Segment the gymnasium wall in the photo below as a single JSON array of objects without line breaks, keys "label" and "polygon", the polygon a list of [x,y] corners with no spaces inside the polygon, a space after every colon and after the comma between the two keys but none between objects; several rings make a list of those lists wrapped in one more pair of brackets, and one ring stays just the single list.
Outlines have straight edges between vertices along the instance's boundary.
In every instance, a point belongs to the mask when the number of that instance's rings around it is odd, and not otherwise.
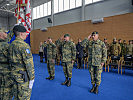
[{"label": "gymnasium wall", "polygon": [[62,36],[66,33],[68,33],[70,34],[72,39],[73,39],[75,43],[77,43],[77,39],[80,38],[83,40],[86,37],[94,31],[98,31],[100,36],[100,39],[102,40],[107,37],[109,44],[115,36],[117,39],[121,38],[123,40],[128,40],[126,41],[133,39],[133,13],[129,13],[127,14],[126,14],[114,16],[104,18],[104,23],[94,24],[92,24],[90,20],[81,22],[74,23],[63,25],[56,26],[52,27],[49,27],[47,32],[43,32],[38,29],[32,31],[31,34],[31,47],[32,53],[37,54],[39,49],[39,43],[42,41],[46,40],[49,36],[52,37],[53,41],[57,40],[58,38]]},{"label": "gymnasium wall", "polygon": [[[102,0],[102,1],[90,4],[85,5],[84,14],[84,21],[93,19],[98,18],[113,16],[123,14],[129,13],[133,13],[133,9],[132,0]],[[73,23],[82,21],[82,10],[81,5],[80,7],[74,8],[66,11],[60,12],[54,14],[53,19],[54,20],[53,23],[54,26],[60,25]],[[47,18],[51,18],[50,14],[49,16],[47,16],[36,19],[33,20],[32,29],[39,29],[45,27],[49,27],[53,24],[47,22],[49,21],[47,19]],[[43,1],[44,3],[44,0],[40,0],[38,1]],[[40,3],[38,2],[39,3],[35,3],[36,4]],[[36,1],[38,0],[34,0]],[[32,4],[34,5],[34,3]]]}]

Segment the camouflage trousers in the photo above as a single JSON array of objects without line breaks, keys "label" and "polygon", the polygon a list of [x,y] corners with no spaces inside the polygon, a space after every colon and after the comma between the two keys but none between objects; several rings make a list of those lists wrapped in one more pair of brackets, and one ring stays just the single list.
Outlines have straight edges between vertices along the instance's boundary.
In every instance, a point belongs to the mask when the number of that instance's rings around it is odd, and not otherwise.
[{"label": "camouflage trousers", "polygon": [[57,65],[59,65],[61,60],[61,54],[58,53],[56,56],[56,61]]},{"label": "camouflage trousers", "polygon": [[47,69],[50,77],[51,76],[55,76],[55,63],[54,63],[50,60],[48,60],[47,63]]},{"label": "camouflage trousers", "polygon": [[30,100],[31,93],[31,89],[29,87],[29,82],[27,82],[19,83],[15,81],[14,83],[13,90],[14,100]]},{"label": "camouflage trousers", "polygon": [[91,81],[92,85],[96,85],[95,84],[99,86],[101,82],[101,76],[102,70],[102,66],[89,66],[89,70],[91,77]]},{"label": "camouflage trousers", "polygon": [[65,77],[72,78],[72,72],[73,66],[72,62],[62,62],[63,69],[65,76]]},{"label": "camouflage trousers", "polygon": [[9,73],[4,73],[3,75],[0,71],[0,100],[12,100],[13,94],[12,94],[13,80],[12,81],[11,77]]}]

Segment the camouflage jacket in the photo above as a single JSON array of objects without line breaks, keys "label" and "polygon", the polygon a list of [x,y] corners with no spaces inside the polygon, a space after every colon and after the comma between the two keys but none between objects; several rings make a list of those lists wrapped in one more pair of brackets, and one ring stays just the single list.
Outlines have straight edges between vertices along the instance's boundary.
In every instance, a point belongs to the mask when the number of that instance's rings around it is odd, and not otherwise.
[{"label": "camouflage jacket", "polygon": [[70,41],[66,42],[67,41],[63,41],[61,44],[62,50],[62,62],[73,62],[71,61],[76,59],[76,47],[74,43]]},{"label": "camouflage jacket", "polygon": [[8,56],[9,54],[9,61],[11,68],[12,74],[13,74],[15,79],[18,79],[15,81],[19,81],[20,79],[18,78],[21,78],[21,74],[18,74],[18,73],[20,70],[25,71],[26,71],[28,76],[29,80],[33,80],[35,76],[34,75],[34,67],[32,54],[30,48],[30,47],[27,43],[23,42],[25,41],[19,38],[16,38],[11,44],[9,47],[8,52],[9,52]]},{"label": "camouflage jacket", "polygon": [[89,59],[88,60],[89,65],[95,66],[99,66],[102,64],[100,63],[105,63],[107,59],[107,49],[104,43],[103,41],[102,43],[102,41],[98,39],[97,41],[89,41],[87,38],[83,40],[82,43],[83,46],[88,48]]},{"label": "camouflage jacket", "polygon": [[120,55],[121,51],[121,47],[119,43],[112,43],[110,47],[110,51],[111,55],[118,56]]},{"label": "camouflage jacket", "polygon": [[127,47],[127,54],[129,55],[133,55],[133,44],[128,44]]},{"label": "camouflage jacket", "polygon": [[9,63],[8,58],[7,54],[8,56],[8,49],[9,45],[6,40],[0,39],[0,72],[4,71],[2,72],[8,71],[6,72],[10,71],[9,64],[8,66]]},{"label": "camouflage jacket", "polygon": [[47,46],[47,59],[49,60],[57,58],[56,57],[56,45],[53,43],[48,43]]},{"label": "camouflage jacket", "polygon": [[126,55],[127,51],[127,44],[125,43],[124,42],[121,49],[122,55]]},{"label": "camouflage jacket", "polygon": [[107,49],[107,55],[111,54],[110,53],[110,45],[107,43],[105,43],[105,45]]},{"label": "camouflage jacket", "polygon": [[61,54],[61,40],[59,39],[55,41],[55,42],[57,49],[57,54]]}]

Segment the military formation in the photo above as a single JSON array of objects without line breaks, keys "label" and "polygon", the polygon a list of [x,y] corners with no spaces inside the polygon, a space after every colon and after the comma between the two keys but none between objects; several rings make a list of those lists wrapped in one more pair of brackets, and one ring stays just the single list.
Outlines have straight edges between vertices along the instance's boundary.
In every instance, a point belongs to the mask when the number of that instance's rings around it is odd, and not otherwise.
[{"label": "military formation", "polygon": [[[133,50],[132,52],[133,47],[132,44],[132,40],[129,40],[129,44],[126,44],[126,42],[127,41],[119,39],[118,41],[118,43],[116,38],[115,37],[110,45],[106,37],[102,42],[99,38],[99,33],[95,31],[94,32],[82,41],[81,39],[78,39],[78,43],[76,44],[74,43],[69,34],[66,34],[55,41],[55,44],[53,43],[51,38],[50,37],[44,42],[43,47],[48,49],[44,49],[45,54],[46,53],[44,56],[45,58],[46,60],[49,77],[45,78],[48,80],[53,80],[55,77],[55,63],[56,65],[60,65],[63,67],[64,77],[65,75],[65,80],[61,85],[71,86],[71,82],[73,65],[77,62],[77,68],[80,69],[82,68],[83,62],[87,57],[88,60],[89,70],[91,77],[92,88],[89,92],[97,94],[99,89],[98,88],[101,82],[101,75],[103,68],[104,64],[110,55],[111,56],[118,56],[133,55]],[[47,57],[45,57],[46,54],[47,54]]]},{"label": "military formation", "polygon": [[[34,66],[32,54],[30,48],[30,46],[26,43],[23,41],[25,40],[27,35],[25,27],[20,25],[16,25],[13,29],[13,30],[14,31],[7,35],[7,34],[4,29],[0,29],[0,66],[0,100],[12,100],[13,96],[14,98],[14,100],[30,100],[31,93],[35,77],[34,72]],[[12,39],[11,38],[10,36],[13,36],[13,33],[16,37],[16,39],[10,44],[8,44],[8,40]]]}]

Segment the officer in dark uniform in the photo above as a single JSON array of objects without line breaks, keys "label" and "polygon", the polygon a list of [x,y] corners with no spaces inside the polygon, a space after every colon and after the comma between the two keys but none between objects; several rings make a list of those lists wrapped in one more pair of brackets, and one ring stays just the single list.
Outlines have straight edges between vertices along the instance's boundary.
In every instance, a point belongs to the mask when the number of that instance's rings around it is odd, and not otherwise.
[{"label": "officer in dark uniform", "polygon": [[83,49],[84,47],[80,44],[82,43],[81,39],[78,39],[78,42],[76,46],[76,56],[78,60],[78,66],[77,66],[79,69],[82,68],[83,56],[84,54]]}]

